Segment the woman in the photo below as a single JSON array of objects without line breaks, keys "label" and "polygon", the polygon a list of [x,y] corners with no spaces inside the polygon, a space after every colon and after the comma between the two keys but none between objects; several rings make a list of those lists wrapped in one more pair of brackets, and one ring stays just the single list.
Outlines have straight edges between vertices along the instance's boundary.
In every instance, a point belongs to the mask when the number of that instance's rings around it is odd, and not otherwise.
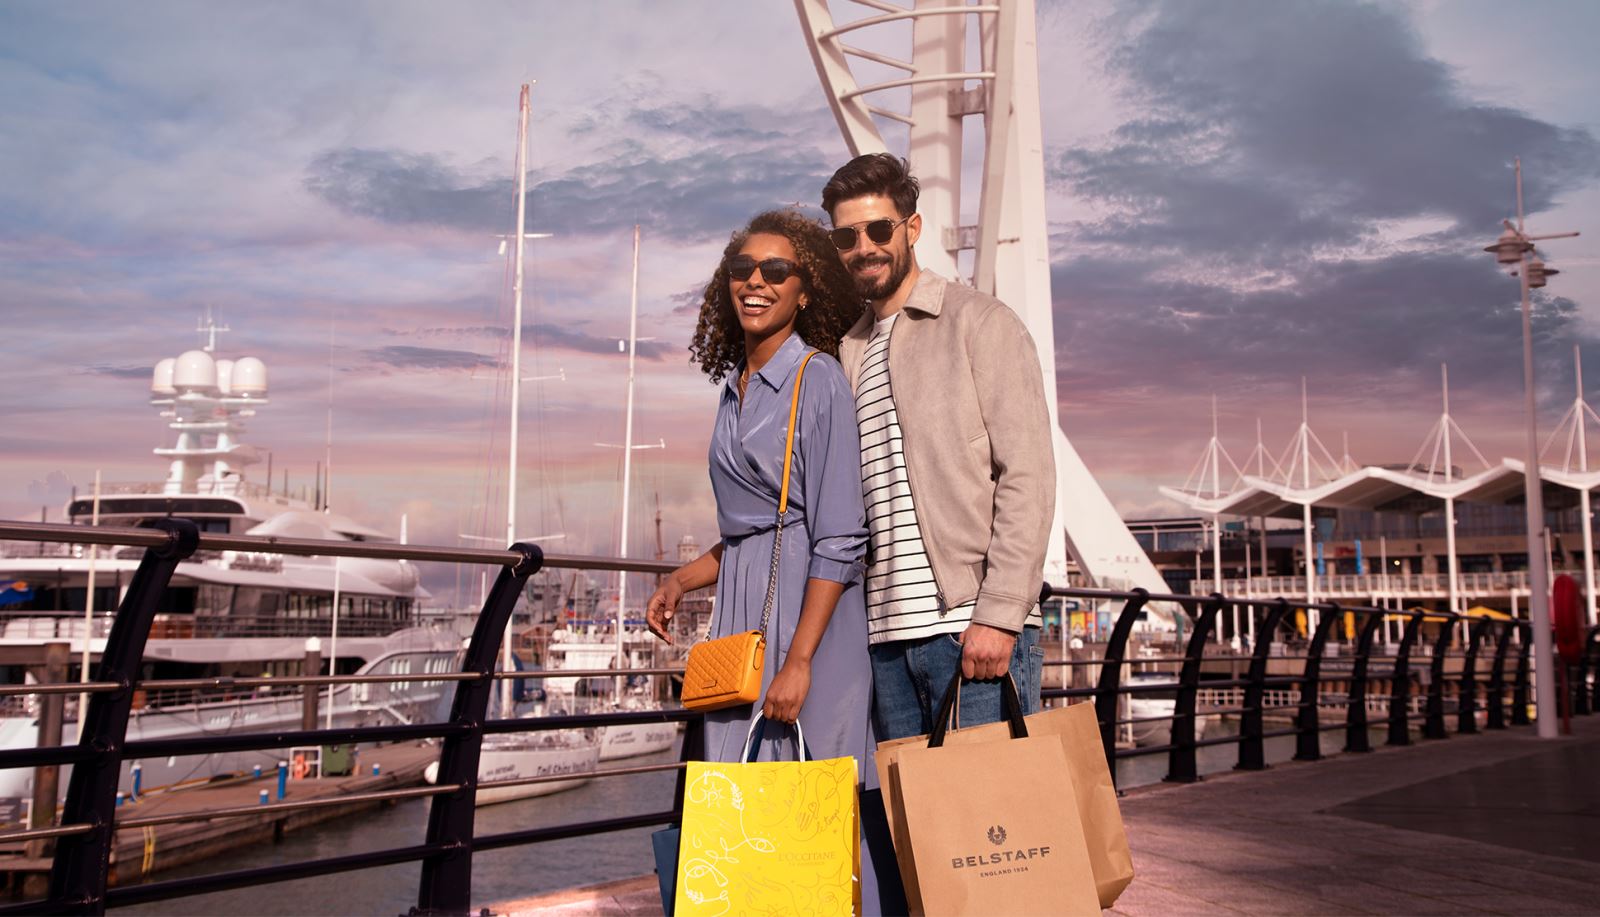
[{"label": "woman", "polygon": [[[646,615],[650,630],[671,643],[668,627],[685,592],[717,584],[711,638],[760,628],[772,560],[785,439],[795,377],[807,351],[822,351],[808,363],[801,386],[789,496],[767,640],[762,698],[753,707],[735,707],[706,714],[706,757],[715,761],[739,761],[751,719],[759,714],[784,723],[799,722],[814,758],[855,757],[870,790],[876,788],[875,740],[870,723],[871,677],[862,581],[867,535],[860,479],[860,455],[853,394],[835,357],[840,339],[859,316],[861,303],[822,226],[795,213],[774,211],[758,215],[731,240],[704,296],[690,355],[715,382],[724,379],[708,458],[722,541],[703,555],[672,573],[649,599]],[[878,891],[867,843],[861,844],[863,912],[878,911]],[[793,757],[792,740],[769,729],[760,758]]]}]

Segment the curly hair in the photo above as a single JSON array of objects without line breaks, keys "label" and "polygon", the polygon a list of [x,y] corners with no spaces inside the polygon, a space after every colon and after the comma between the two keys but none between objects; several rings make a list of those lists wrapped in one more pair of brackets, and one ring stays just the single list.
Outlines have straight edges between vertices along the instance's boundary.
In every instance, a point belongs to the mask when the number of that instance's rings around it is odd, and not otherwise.
[{"label": "curly hair", "polygon": [[730,292],[730,281],[727,264],[753,234],[783,235],[795,250],[803,291],[808,297],[808,307],[800,311],[794,328],[807,345],[837,358],[840,341],[861,315],[864,305],[824,228],[819,223],[791,210],[774,210],[760,213],[743,229],[733,234],[713,275],[705,288],[697,324],[690,346],[690,363],[698,363],[714,382],[721,382],[745,357],[745,340]]}]

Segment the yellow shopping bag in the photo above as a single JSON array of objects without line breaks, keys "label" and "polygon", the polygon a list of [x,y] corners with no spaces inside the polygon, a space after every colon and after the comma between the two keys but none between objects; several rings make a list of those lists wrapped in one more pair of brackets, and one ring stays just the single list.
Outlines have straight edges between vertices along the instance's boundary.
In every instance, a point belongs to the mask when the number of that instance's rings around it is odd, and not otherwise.
[{"label": "yellow shopping bag", "polygon": [[692,762],[688,763],[674,911],[676,915],[851,915],[859,892],[856,883],[858,855],[857,766],[852,757],[808,761],[802,736],[799,741],[802,761],[756,762],[748,760],[759,741],[756,718],[743,763]]}]

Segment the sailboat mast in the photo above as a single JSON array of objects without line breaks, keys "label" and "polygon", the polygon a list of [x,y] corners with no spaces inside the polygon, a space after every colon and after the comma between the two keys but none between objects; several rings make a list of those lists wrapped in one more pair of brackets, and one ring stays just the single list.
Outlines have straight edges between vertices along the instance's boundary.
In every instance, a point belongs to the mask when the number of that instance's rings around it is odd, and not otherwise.
[{"label": "sailboat mast", "polygon": [[[618,557],[626,557],[629,519],[634,392],[637,337],[638,276],[640,241],[640,226],[636,224],[633,233],[633,252],[631,282],[629,336],[624,442],[623,447],[623,484]],[[618,599],[616,617],[616,656],[618,670],[627,667],[624,630],[627,572],[619,572]],[[620,674],[615,680],[616,699],[621,702],[623,680]]]},{"label": "sailboat mast", "polygon": [[[522,84],[519,102],[518,144],[516,159],[516,226],[514,244],[513,315],[510,393],[510,424],[507,490],[506,541],[508,546],[516,541],[518,453],[521,373],[520,363],[523,307],[526,158],[529,115],[529,84]],[[508,619],[501,647],[501,667],[503,672],[513,671],[512,649],[514,615]],[[501,717],[511,717],[513,705],[513,684],[508,678],[500,682]]]}]

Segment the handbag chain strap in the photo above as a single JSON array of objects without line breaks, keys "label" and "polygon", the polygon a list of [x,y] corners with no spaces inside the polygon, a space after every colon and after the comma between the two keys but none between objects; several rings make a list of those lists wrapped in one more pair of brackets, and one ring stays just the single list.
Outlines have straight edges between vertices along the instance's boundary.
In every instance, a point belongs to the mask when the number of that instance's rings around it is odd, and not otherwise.
[{"label": "handbag chain strap", "polygon": [[768,586],[763,608],[760,631],[765,639],[776,592],[784,521],[788,501],[795,429],[800,400],[801,386],[806,365],[817,352],[813,350],[802,359],[793,389],[784,450],[783,472],[778,505],[772,558]]}]

